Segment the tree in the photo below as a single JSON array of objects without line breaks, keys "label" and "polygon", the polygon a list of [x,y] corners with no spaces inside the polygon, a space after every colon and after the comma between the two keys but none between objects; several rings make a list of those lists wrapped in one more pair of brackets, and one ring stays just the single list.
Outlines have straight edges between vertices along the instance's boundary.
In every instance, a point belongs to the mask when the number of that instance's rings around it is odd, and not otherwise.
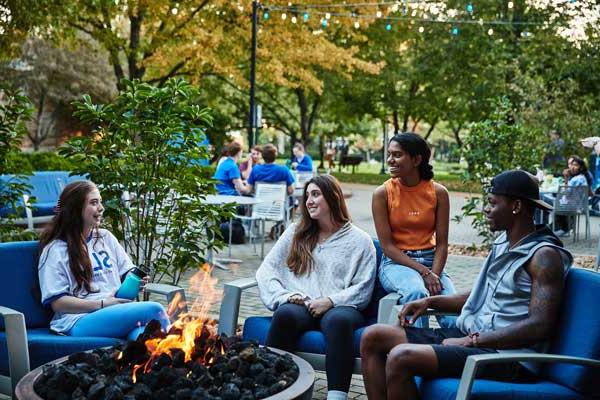
[{"label": "tree", "polygon": [[[116,94],[116,85],[111,76],[110,68],[102,51],[91,47],[92,43],[82,44],[74,48],[56,47],[48,41],[31,36],[23,45],[20,57],[4,64],[2,72],[16,84],[23,89],[34,102],[35,112],[34,117],[28,125],[27,135],[36,151],[46,139],[58,133],[57,130],[64,125],[77,126],[78,121],[69,116],[73,111],[70,103],[81,98],[87,92],[95,101],[104,102],[111,100]],[[65,117],[68,122],[64,124]]]},{"label": "tree", "polygon": [[201,265],[208,250],[223,246],[218,223],[233,215],[233,207],[208,205],[203,201],[207,194],[214,192],[213,182],[209,177],[211,172],[197,162],[209,157],[207,148],[201,144],[204,139],[204,131],[210,124],[209,111],[197,105],[198,90],[181,79],[170,79],[160,88],[137,81],[122,81],[121,86],[125,88],[112,103],[104,105],[94,104],[89,96],[75,104],[77,117],[95,127],[96,137],[74,137],[60,152],[78,163],[74,173],[88,174],[91,180],[100,185],[105,205],[105,215],[112,232],[121,240],[125,240],[125,247],[132,257],[133,262],[148,269],[153,280],[168,276],[175,285],[185,272]]}]

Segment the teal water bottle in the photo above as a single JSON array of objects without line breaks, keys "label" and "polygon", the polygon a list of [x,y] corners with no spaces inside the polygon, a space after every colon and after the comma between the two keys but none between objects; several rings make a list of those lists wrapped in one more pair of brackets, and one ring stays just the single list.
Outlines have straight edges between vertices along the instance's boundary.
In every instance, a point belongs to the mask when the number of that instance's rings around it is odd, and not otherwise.
[{"label": "teal water bottle", "polygon": [[125,279],[115,295],[115,297],[134,300],[137,296],[141,286],[142,280],[147,274],[142,270],[136,267],[131,270],[126,276]]}]

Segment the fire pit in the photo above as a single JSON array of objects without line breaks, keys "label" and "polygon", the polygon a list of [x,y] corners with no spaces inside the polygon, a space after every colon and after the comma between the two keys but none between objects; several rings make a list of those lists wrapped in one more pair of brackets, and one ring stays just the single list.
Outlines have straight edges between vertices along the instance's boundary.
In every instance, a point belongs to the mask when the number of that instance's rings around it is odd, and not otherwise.
[{"label": "fire pit", "polygon": [[[196,299],[189,314],[182,315],[169,329],[167,333],[161,331],[159,321],[151,321],[137,340],[112,347],[73,354],[36,369],[25,376],[16,386],[16,398],[22,400],[190,400],[205,399],[209,400],[294,399],[311,399],[314,380],[314,370],[306,361],[283,351],[259,346],[255,343],[242,341],[239,337],[218,336],[216,322],[207,317],[210,306],[221,298],[221,292],[216,289],[216,279],[211,276],[209,267],[205,264],[199,272],[190,279],[190,291],[196,292]],[[172,316],[182,309],[180,299],[176,299],[168,306],[167,313]]]},{"label": "fire pit", "polygon": [[[149,339],[148,329],[137,341],[118,346],[73,354],[31,371],[17,384],[16,397],[21,400],[90,399],[112,399],[135,400],[174,399],[178,400],[215,399],[311,399],[314,380],[314,371],[308,363],[296,356],[277,349],[270,349],[236,338],[202,335],[196,338],[195,355],[187,361],[185,352],[175,348],[168,352],[154,353],[149,343],[156,338]],[[167,341],[172,334],[162,339]],[[214,348],[218,350],[218,354],[213,353]]]}]

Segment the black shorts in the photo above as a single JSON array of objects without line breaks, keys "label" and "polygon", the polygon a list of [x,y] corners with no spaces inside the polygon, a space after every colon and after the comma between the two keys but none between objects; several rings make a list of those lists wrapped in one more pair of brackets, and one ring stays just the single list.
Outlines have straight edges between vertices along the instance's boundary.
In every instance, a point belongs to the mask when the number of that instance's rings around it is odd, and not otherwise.
[{"label": "black shorts", "polygon": [[[442,341],[447,338],[460,338],[466,336],[457,328],[421,328],[409,327],[404,329],[409,343],[420,344],[427,344],[431,345],[436,355],[438,362],[438,370],[436,376],[445,377],[460,377],[468,356],[473,355],[498,353],[496,349],[474,347],[452,346],[447,346],[441,345]],[[496,380],[518,382],[529,382],[535,380],[536,376],[528,369],[518,362],[508,362],[506,363],[497,363],[485,365],[478,369],[476,378],[484,378]]]}]

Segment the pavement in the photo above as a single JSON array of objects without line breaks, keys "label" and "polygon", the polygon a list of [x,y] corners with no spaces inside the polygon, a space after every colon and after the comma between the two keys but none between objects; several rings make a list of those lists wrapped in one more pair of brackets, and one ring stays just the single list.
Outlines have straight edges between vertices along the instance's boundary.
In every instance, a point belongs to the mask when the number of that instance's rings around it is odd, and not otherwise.
[{"label": "pavement", "polygon": [[[371,214],[371,197],[375,187],[367,185],[353,184],[342,184],[344,192],[350,194],[346,201],[354,223],[372,236],[376,236]],[[256,253],[251,244],[232,246],[232,257],[244,260],[240,265],[234,264],[230,265],[231,269],[227,271],[217,269],[213,271],[213,277],[217,278],[217,287],[222,289],[223,283],[240,278],[253,277],[261,262],[259,254],[260,250],[258,245]],[[449,255],[445,270],[451,277],[458,291],[461,292],[470,290],[484,258],[454,255]],[[449,242],[453,244],[481,244],[481,240],[471,225],[472,220],[467,218],[460,222],[450,221]],[[256,288],[251,288],[242,295],[239,321],[241,325],[248,316],[272,314],[263,305],[260,299]],[[600,229],[600,217],[591,217],[592,232],[591,239],[574,243],[569,239],[565,240],[567,248],[575,254],[588,255],[595,255]],[[366,399],[363,381],[361,375],[353,375],[349,395],[350,399]],[[451,218],[460,214],[460,210],[469,194],[461,193],[450,193]],[[324,372],[317,372],[313,399],[326,399],[326,378]],[[189,301],[194,301],[194,294],[189,289],[190,277],[197,271],[190,271],[179,284],[186,289]],[[216,303],[210,308],[210,316],[217,319],[220,305]],[[265,253],[273,246],[274,241],[266,241]],[[227,255],[226,249],[222,251]]]}]

